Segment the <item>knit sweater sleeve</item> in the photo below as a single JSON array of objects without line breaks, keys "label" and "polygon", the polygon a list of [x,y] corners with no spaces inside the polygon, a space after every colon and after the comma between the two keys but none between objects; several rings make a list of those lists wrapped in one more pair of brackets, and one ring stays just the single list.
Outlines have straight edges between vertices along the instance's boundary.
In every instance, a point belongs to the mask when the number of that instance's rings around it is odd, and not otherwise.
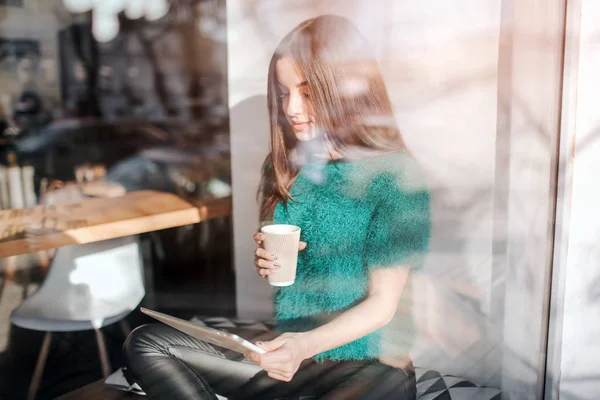
[{"label": "knit sweater sleeve", "polygon": [[413,269],[420,269],[423,265],[429,246],[429,242],[431,231],[430,196],[428,189],[418,176],[404,177],[389,173],[379,179],[373,190],[374,201],[376,205],[368,227],[365,257],[365,266],[369,272],[376,268],[408,266]]}]

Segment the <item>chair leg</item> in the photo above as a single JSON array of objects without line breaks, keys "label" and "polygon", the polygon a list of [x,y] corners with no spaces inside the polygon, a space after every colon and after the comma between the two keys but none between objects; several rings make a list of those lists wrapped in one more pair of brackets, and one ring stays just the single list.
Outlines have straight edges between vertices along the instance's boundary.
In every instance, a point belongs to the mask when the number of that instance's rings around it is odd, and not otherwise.
[{"label": "chair leg", "polygon": [[25,269],[24,274],[25,276],[22,291],[22,300],[24,301],[29,295],[29,288],[31,281],[32,271],[33,267],[29,266]]},{"label": "chair leg", "polygon": [[110,374],[110,370],[109,361],[103,334],[99,328],[95,328],[96,338],[98,346],[99,353],[103,375],[106,379]]},{"label": "chair leg", "polygon": [[43,374],[44,369],[48,354],[51,341],[51,332],[46,332],[44,337],[43,342],[38,358],[34,372],[29,388],[27,396],[27,400],[35,400]]},{"label": "chair leg", "polygon": [[4,273],[4,278],[7,280],[14,280],[17,268],[17,257],[15,256],[11,256],[6,258],[6,265]]},{"label": "chair leg", "polygon": [[122,319],[119,324],[120,324],[121,329],[126,339],[128,337],[131,332],[131,329],[128,323],[125,319]]},{"label": "chair leg", "polygon": [[4,291],[6,284],[6,279],[3,274],[0,274],[0,303],[3,297]]}]

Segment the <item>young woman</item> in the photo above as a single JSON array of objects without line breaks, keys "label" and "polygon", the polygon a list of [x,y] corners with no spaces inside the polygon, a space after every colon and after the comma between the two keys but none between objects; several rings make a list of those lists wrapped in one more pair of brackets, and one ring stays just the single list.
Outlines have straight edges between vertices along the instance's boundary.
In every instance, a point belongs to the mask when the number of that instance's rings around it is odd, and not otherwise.
[{"label": "young woman", "polygon": [[[268,99],[271,127],[271,151],[265,162],[260,193],[262,221],[293,224],[301,227],[302,233],[296,280],[292,286],[277,288],[275,296],[275,319],[279,336],[269,341],[257,342],[267,353],[250,353],[243,357],[215,351],[211,346],[163,325],[146,325],[133,331],[124,346],[130,369],[150,398],[216,398],[214,392],[235,399],[323,398],[340,399],[414,399],[416,395],[414,372],[408,353],[411,336],[410,321],[403,321],[399,328],[386,336],[384,327],[394,319],[412,269],[420,267],[428,246],[430,229],[429,196],[419,169],[406,150],[393,118],[391,105],[379,70],[363,38],[346,19],[335,16],[321,16],[301,23],[282,40],[270,63],[268,79]],[[261,247],[263,235],[258,233],[253,237],[258,246],[255,255],[256,272],[264,278],[278,270],[277,259]]]}]

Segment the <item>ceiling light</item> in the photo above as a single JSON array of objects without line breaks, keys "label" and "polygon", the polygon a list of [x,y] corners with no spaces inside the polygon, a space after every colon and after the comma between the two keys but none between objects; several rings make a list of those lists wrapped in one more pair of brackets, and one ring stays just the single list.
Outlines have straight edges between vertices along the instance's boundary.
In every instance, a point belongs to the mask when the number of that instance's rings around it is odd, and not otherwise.
[{"label": "ceiling light", "polygon": [[64,4],[68,11],[72,12],[73,13],[81,13],[86,12],[92,9],[93,5],[93,0],[63,0]]},{"label": "ceiling light", "polygon": [[145,8],[144,4],[144,0],[129,0],[125,8],[125,14],[127,18],[132,19],[138,19],[144,16]]},{"label": "ceiling light", "polygon": [[118,18],[116,15],[108,13],[103,13],[97,11],[93,13],[92,24],[92,32],[95,39],[99,42],[108,42],[114,39],[117,35],[119,31],[119,23]]},{"label": "ceiling light", "polygon": [[146,0],[145,12],[145,16],[148,21],[152,21],[157,20],[163,17],[168,13],[169,9],[169,5],[166,0]]}]

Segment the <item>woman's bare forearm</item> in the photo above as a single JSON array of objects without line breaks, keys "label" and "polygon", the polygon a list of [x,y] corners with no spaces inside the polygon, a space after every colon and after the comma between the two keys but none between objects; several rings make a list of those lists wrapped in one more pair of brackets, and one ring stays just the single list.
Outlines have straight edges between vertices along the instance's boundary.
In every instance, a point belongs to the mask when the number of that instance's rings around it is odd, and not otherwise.
[{"label": "woman's bare forearm", "polygon": [[375,271],[371,276],[369,293],[363,301],[338,316],[328,323],[316,329],[300,334],[305,345],[306,359],[315,355],[338,347],[347,344],[373,332],[389,323],[395,314],[408,274],[408,268],[396,268],[380,271]]},{"label": "woman's bare forearm", "polygon": [[358,339],[384,326],[390,321],[394,314],[396,307],[384,306],[381,299],[369,297],[352,308],[341,314],[330,322],[320,327],[302,334],[307,353],[306,359],[315,355],[338,347]]}]

